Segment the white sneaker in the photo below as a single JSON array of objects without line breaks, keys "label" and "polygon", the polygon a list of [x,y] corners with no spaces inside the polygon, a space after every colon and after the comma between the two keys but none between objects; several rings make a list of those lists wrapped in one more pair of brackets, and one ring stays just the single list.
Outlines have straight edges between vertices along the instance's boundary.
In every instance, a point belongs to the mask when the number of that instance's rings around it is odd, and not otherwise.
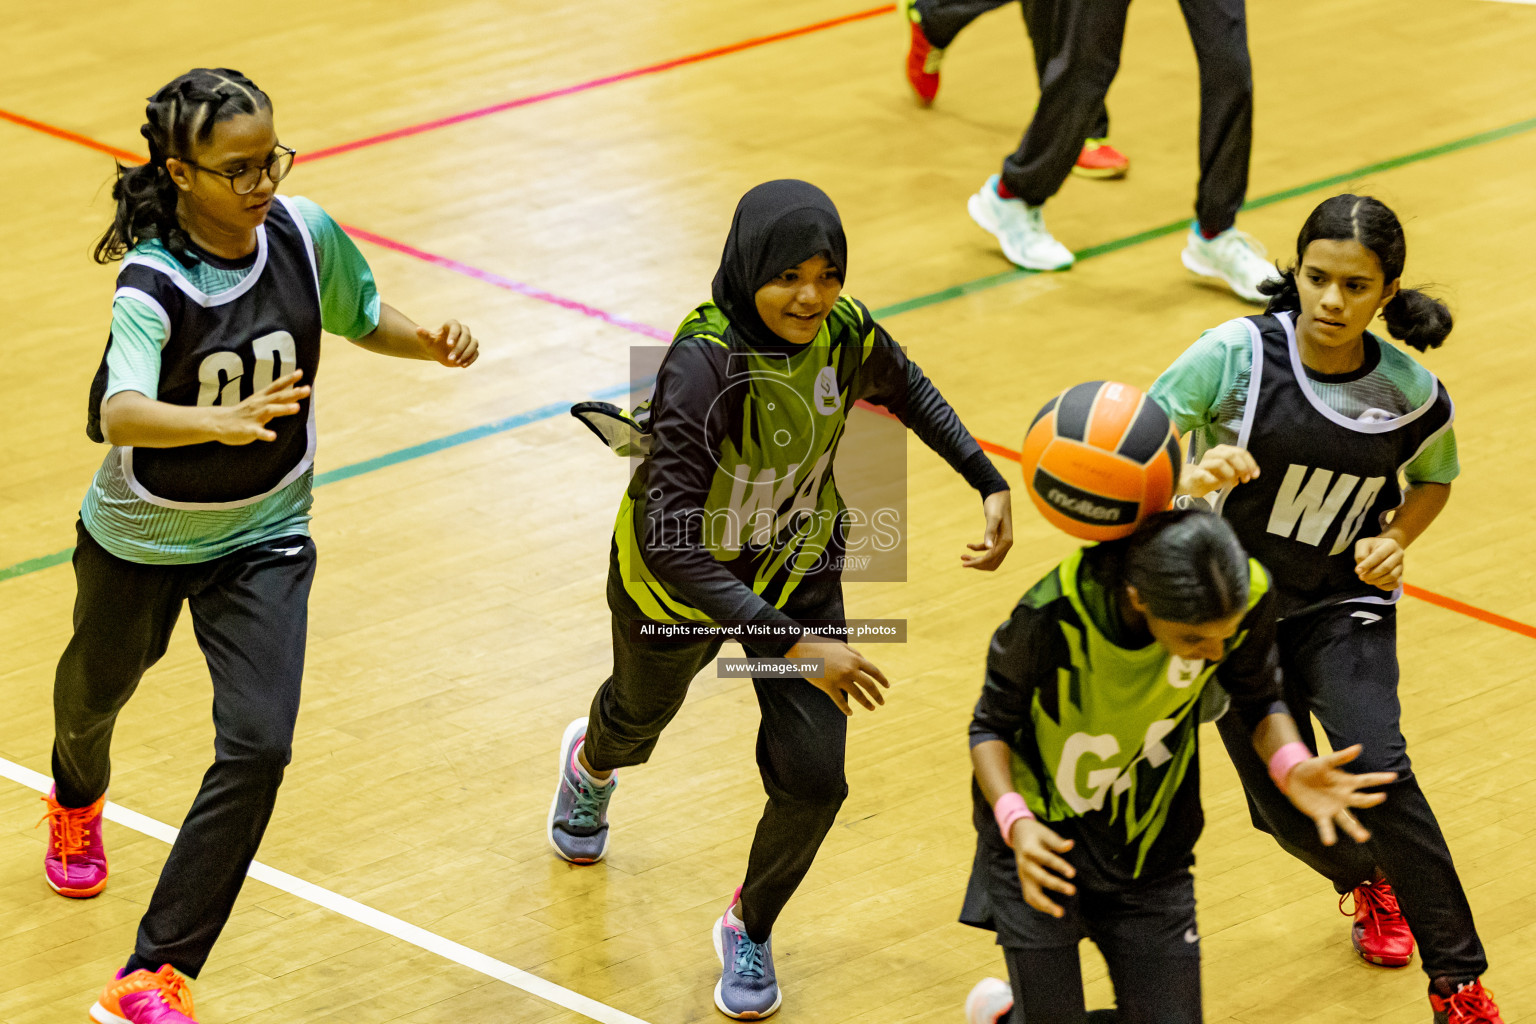
[{"label": "white sneaker", "polygon": [[996,192],[1000,176],[992,175],[978,192],[969,198],[968,210],[974,221],[998,238],[1005,256],[1016,265],[1030,270],[1043,271],[1061,270],[1072,267],[1074,255],[1051,235],[1044,225],[1042,207],[1028,205],[1021,199],[1004,199]]},{"label": "white sneaker", "polygon": [[1013,994],[1009,984],[997,978],[986,978],[976,984],[966,1000],[965,1011],[967,1024],[996,1024],[1008,1014],[1013,1005]]},{"label": "white sneaker", "polygon": [[1245,232],[1233,226],[1207,241],[1192,224],[1182,256],[1182,262],[1190,270],[1203,276],[1220,278],[1240,297],[1252,303],[1263,304],[1268,300],[1257,288],[1265,280],[1279,279],[1279,272],[1267,258],[1267,253],[1262,244]]}]

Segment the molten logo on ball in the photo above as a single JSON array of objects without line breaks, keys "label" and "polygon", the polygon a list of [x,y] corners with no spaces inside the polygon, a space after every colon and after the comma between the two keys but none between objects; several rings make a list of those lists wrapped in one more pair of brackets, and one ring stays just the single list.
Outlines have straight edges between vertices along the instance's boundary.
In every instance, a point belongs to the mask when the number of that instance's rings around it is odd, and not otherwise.
[{"label": "molten logo on ball", "polygon": [[1071,387],[1050,401],[1037,415],[1025,439],[1021,460],[1031,499],[1047,520],[1071,535],[1087,540],[1109,540],[1128,535],[1145,516],[1166,509],[1172,497],[1181,457],[1177,433],[1163,410],[1139,389],[1124,384],[1096,381]]}]

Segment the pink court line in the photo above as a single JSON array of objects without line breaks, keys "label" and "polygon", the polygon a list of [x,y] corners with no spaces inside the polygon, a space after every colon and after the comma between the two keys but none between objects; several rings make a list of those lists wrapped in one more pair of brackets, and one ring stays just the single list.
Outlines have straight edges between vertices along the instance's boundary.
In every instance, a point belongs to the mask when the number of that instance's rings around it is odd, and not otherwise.
[{"label": "pink court line", "polygon": [[340,225],[352,237],[527,297],[559,307],[628,331],[663,341],[670,341],[672,335],[668,332],[547,291],[389,238],[351,225]]},{"label": "pink court line", "polygon": [[[672,335],[658,329],[553,293],[443,256],[437,255],[358,227],[342,225],[343,229],[352,237],[467,276],[532,299],[554,305],[625,330],[663,341],[670,341]],[[82,135],[0,109],[0,119],[113,156],[126,163],[143,164],[145,157],[96,141]]]},{"label": "pink court line", "polygon": [[[670,341],[671,335],[660,329],[589,306],[446,257],[439,256],[363,229],[342,225],[348,233],[362,240],[530,298],[548,303],[657,340]],[[1536,627],[1410,584],[1405,584],[1405,594],[1516,634],[1536,639]],[[133,162],[144,162],[142,158],[75,133],[1,110],[0,118],[37,131]],[[1018,462],[1022,457],[1020,452],[977,437],[981,447],[988,452]],[[862,406],[887,415],[885,411],[862,402]]]},{"label": "pink court line", "polygon": [[542,102],[693,64],[891,13],[896,9],[894,3],[885,5],[776,33],[749,39],[678,58],[556,89],[428,121],[299,155],[296,162],[313,161],[412,136]]},{"label": "pink court line", "polygon": [[[671,334],[625,316],[619,316],[528,284],[442,256],[348,224],[343,224],[342,228],[356,239],[441,267],[510,292],[598,320],[623,330],[663,341],[671,341]],[[124,163],[144,164],[144,157],[82,135],[6,111],[0,111],[0,119],[91,149],[116,157]]]}]

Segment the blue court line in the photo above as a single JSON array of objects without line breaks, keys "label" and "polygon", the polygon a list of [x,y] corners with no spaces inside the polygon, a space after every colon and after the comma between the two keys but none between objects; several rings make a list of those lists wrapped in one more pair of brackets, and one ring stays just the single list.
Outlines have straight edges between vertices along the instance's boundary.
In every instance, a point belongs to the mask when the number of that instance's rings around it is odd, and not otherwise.
[{"label": "blue court line", "polygon": [[[312,485],[319,487],[392,466],[568,413],[573,403],[561,401],[419,444],[316,474]],[[69,562],[75,549],[71,547],[54,553],[20,562],[0,570],[0,582]],[[652,382],[654,377],[639,380],[593,392],[589,399],[608,399],[622,397]]]},{"label": "blue court line", "polygon": [[[1249,211],[1361,178],[1536,130],[1536,116],[1314,181],[1248,200],[1242,208]],[[488,436],[558,416],[567,411],[570,403],[559,402],[448,436],[316,475],[317,486],[381,469]],[[1037,272],[1016,268],[873,310],[876,319],[885,319],[1031,276]],[[1075,256],[1079,261],[1110,253],[1170,235],[1186,227],[1189,221],[1183,219],[1079,251]],[[72,548],[0,568],[0,582],[68,562]],[[644,380],[611,387],[592,394],[594,398],[620,397],[645,384]]]}]

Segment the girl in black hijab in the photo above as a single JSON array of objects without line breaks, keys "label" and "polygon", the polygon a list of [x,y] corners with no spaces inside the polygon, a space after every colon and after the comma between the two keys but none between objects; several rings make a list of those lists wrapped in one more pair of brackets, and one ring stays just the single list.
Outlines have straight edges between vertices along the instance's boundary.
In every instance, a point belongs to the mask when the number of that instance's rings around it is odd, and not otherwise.
[{"label": "girl in black hijab", "polygon": [[[780,180],[752,188],[738,205],[709,300],[685,317],[660,367],[651,400],[641,409],[623,446],[604,428],[599,433],[627,454],[645,454],[620,506],[606,591],[612,615],[614,667],[585,716],[569,724],[561,744],[559,781],[548,821],[549,841],[564,860],[588,865],[604,857],[608,841],[607,805],[616,784],[614,770],[647,761],[661,732],[681,707],[692,678],[714,660],[725,639],[736,639],[758,664],[750,672],[762,713],[756,756],[768,798],[741,886],[713,931],[723,973],[714,995],[719,1010],[738,1019],[766,1018],[781,1004],[769,939],[775,920],[806,872],[847,793],[844,764],[849,699],[873,711],[889,684],[878,668],[847,643],[840,581],[848,548],[866,541],[869,511],[845,506],[832,470],[849,411],[859,399],[882,405],[949,463],[983,499],[985,534],[960,561],[968,568],[995,570],[1012,544],[1008,486],[940,394],[858,301],[841,295],[848,250],[838,212],[824,192],[803,181]],[[590,404],[573,410],[597,429]],[[887,473],[900,473],[900,451]]]}]

